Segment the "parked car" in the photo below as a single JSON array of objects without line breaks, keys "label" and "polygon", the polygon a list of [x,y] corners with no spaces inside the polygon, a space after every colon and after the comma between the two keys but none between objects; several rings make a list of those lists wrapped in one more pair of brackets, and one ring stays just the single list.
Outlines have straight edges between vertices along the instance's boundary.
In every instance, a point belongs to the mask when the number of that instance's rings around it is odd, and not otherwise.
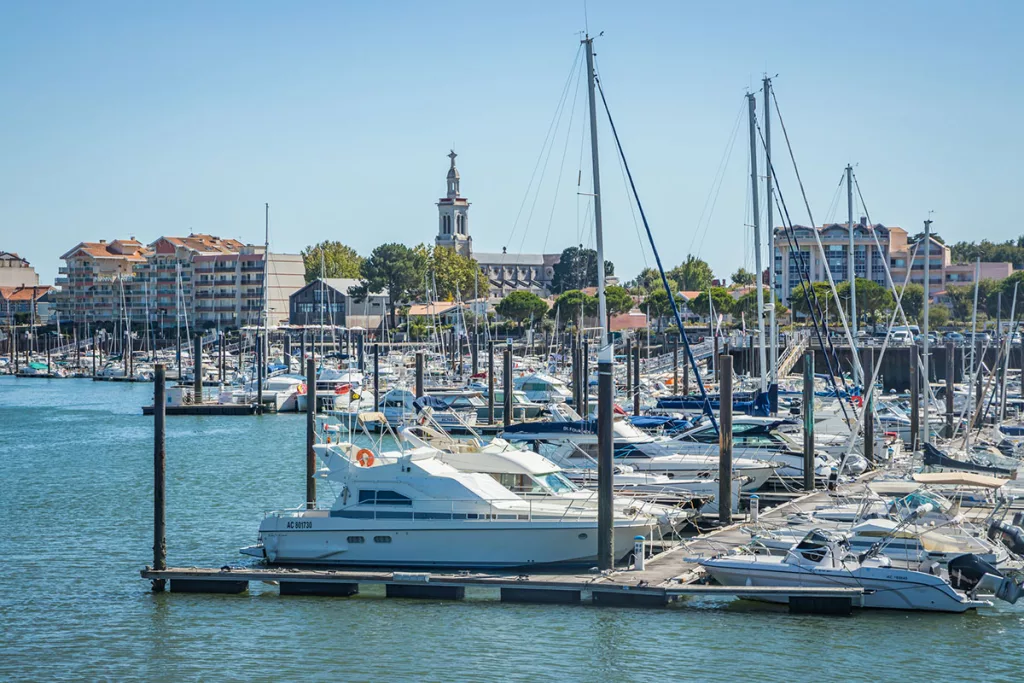
[{"label": "parked car", "polygon": [[946,333],[943,337],[945,341],[951,341],[955,343],[959,344],[963,343],[965,339],[964,335],[958,332],[953,331]]}]

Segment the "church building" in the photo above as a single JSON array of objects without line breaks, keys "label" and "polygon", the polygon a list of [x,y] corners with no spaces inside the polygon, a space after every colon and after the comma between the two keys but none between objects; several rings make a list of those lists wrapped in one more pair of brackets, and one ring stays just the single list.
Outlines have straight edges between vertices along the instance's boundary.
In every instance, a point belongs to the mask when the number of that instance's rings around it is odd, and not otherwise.
[{"label": "church building", "polygon": [[506,247],[500,252],[476,252],[473,247],[473,239],[469,232],[468,211],[470,202],[460,194],[460,176],[455,163],[456,153],[452,150],[449,155],[450,165],[447,175],[447,196],[439,199],[437,204],[439,216],[438,233],[435,240],[436,245],[454,249],[457,253],[474,259],[487,277],[490,284],[489,299],[502,298],[513,291],[524,290],[533,292],[543,297],[549,296],[554,273],[554,267],[560,260],[561,254],[543,254],[507,253]]}]

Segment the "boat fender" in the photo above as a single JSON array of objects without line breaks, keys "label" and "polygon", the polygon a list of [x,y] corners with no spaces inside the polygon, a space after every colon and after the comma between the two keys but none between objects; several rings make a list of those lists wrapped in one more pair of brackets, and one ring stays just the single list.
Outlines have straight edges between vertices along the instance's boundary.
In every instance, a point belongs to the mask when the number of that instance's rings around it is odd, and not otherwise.
[{"label": "boat fender", "polygon": [[359,449],[356,455],[356,459],[358,464],[363,467],[371,467],[374,463],[374,454],[368,449]]}]

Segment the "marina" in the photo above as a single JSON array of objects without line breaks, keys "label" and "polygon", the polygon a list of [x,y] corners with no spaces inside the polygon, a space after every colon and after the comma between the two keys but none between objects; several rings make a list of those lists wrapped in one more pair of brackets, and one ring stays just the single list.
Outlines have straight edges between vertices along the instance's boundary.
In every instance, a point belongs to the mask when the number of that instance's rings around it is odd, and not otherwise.
[{"label": "marina", "polygon": [[[1007,113],[1019,110],[1012,69],[1017,8],[859,7],[852,13],[771,6],[752,15],[711,7],[641,6],[400,8],[315,3],[298,8],[244,7],[0,9],[10,54],[7,179],[11,221],[0,256],[0,680],[189,680],[498,681],[809,680],[1016,680],[1024,634],[1024,238],[1006,218],[1005,178],[1017,170]],[[816,35],[837,24],[865,45],[833,73],[792,41],[764,42],[764,35]],[[922,94],[959,86],[938,117],[915,116]],[[924,58],[907,44],[908,31],[950,48]]]}]

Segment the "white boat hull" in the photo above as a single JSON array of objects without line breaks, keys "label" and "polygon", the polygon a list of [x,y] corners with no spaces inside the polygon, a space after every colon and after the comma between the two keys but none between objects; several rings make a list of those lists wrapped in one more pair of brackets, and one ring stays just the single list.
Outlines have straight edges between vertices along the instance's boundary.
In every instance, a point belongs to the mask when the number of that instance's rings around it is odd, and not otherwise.
[{"label": "white boat hull", "polygon": [[[371,520],[326,516],[322,510],[309,515],[269,517],[261,524],[260,534],[265,559],[272,563],[291,564],[325,564],[402,567],[512,567],[555,564],[589,564],[596,561],[597,531],[595,522],[539,521],[473,521]],[[651,526],[638,520],[634,523],[617,522],[614,531],[615,557],[620,559],[632,551],[635,535],[649,535]]]},{"label": "white boat hull", "polygon": [[[727,559],[708,560],[701,563],[718,583],[729,586],[832,588],[842,587],[863,588],[865,593],[854,601],[856,605],[867,608],[934,611],[959,613],[990,604],[982,601],[973,601],[957,593],[940,579],[926,574],[882,567],[864,567],[851,571],[843,569],[811,568],[780,564],[776,558],[765,557],[758,561],[746,562]],[[745,595],[738,591],[738,597],[788,604],[789,597]]]}]

